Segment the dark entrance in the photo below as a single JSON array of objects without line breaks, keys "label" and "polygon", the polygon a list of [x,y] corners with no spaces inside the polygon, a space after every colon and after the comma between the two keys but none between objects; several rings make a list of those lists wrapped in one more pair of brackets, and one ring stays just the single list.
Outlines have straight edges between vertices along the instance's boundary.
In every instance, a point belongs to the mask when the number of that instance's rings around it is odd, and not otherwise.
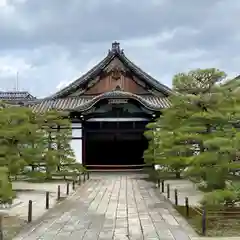
[{"label": "dark entrance", "polygon": [[146,125],[151,119],[153,112],[146,108],[138,101],[131,99],[117,99],[104,99],[98,102],[87,112],[83,113],[84,117],[84,121],[83,125],[84,131],[84,164],[89,168],[134,168],[134,165],[140,165],[144,164],[143,153],[148,145],[148,141],[144,136],[144,132],[146,128]]},{"label": "dark entrance", "polygon": [[85,124],[86,148],[86,165],[96,165],[94,167],[112,168],[117,167],[121,167],[132,165],[132,167],[135,168],[133,165],[140,165],[144,164],[143,153],[146,148],[148,143],[146,139],[143,135],[147,121],[123,121],[111,122],[107,122],[88,122]]}]

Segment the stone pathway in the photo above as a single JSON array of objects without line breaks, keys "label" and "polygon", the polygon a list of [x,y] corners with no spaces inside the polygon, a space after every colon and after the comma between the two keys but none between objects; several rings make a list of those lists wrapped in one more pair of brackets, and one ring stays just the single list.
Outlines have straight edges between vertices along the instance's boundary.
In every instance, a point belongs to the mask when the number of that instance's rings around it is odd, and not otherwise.
[{"label": "stone pathway", "polygon": [[109,174],[95,175],[83,186],[78,189],[74,195],[47,214],[44,219],[34,227],[13,240],[38,240],[42,239],[46,240],[51,239],[58,240],[67,238],[73,240],[108,240],[112,239],[117,240],[155,240],[159,239],[164,240],[188,240],[192,237],[197,236],[192,229],[188,227],[185,221],[175,212],[170,204],[164,200],[152,183],[142,179],[143,175],[125,173],[127,174]]}]

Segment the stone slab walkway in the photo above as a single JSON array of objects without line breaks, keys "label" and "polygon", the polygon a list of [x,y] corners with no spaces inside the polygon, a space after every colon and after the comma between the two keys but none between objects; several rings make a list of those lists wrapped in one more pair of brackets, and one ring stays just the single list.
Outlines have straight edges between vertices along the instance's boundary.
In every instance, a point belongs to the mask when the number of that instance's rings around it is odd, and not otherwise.
[{"label": "stone slab walkway", "polygon": [[38,240],[42,239],[46,240],[51,239],[58,240],[67,238],[73,240],[108,240],[112,239],[117,240],[155,240],[159,239],[164,240],[188,240],[192,237],[197,237],[193,230],[185,222],[174,210],[170,204],[159,194],[159,190],[155,188],[153,184],[144,180],[140,174],[105,174],[92,176],[91,180],[78,189],[75,194],[47,214],[44,219],[35,226],[13,239],[16,240]]}]

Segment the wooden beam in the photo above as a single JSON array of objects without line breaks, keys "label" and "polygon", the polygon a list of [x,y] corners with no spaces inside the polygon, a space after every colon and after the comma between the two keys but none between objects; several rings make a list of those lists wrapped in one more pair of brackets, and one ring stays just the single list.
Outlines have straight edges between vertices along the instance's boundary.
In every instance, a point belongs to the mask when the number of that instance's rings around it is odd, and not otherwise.
[{"label": "wooden beam", "polygon": [[89,133],[142,133],[146,130],[144,129],[88,129],[84,130],[87,131]]},{"label": "wooden beam", "polygon": [[85,129],[83,125],[83,122],[82,124],[83,128],[82,129],[82,165],[84,166],[86,162],[86,133]]}]

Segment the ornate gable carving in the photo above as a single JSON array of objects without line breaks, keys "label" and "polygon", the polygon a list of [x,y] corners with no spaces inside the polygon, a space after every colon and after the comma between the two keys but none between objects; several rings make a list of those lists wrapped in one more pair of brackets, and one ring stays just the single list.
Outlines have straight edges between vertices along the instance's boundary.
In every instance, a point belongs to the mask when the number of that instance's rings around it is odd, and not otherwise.
[{"label": "ornate gable carving", "polygon": [[122,72],[126,72],[127,69],[126,68],[123,64],[118,58],[114,58],[104,70],[109,73],[110,72],[111,72],[117,69],[118,71]]},{"label": "ornate gable carving", "polygon": [[149,93],[148,89],[146,84],[131,73],[123,63],[116,57],[104,68],[102,72],[101,77],[99,76],[96,78],[89,81],[88,85],[84,94],[100,94],[105,92],[112,91],[118,88],[124,91],[131,92],[135,94],[144,94]]},{"label": "ornate gable carving", "polygon": [[122,74],[121,69],[116,67],[117,68],[113,68],[111,71],[111,73],[112,79],[117,80],[119,80],[120,79]]}]

